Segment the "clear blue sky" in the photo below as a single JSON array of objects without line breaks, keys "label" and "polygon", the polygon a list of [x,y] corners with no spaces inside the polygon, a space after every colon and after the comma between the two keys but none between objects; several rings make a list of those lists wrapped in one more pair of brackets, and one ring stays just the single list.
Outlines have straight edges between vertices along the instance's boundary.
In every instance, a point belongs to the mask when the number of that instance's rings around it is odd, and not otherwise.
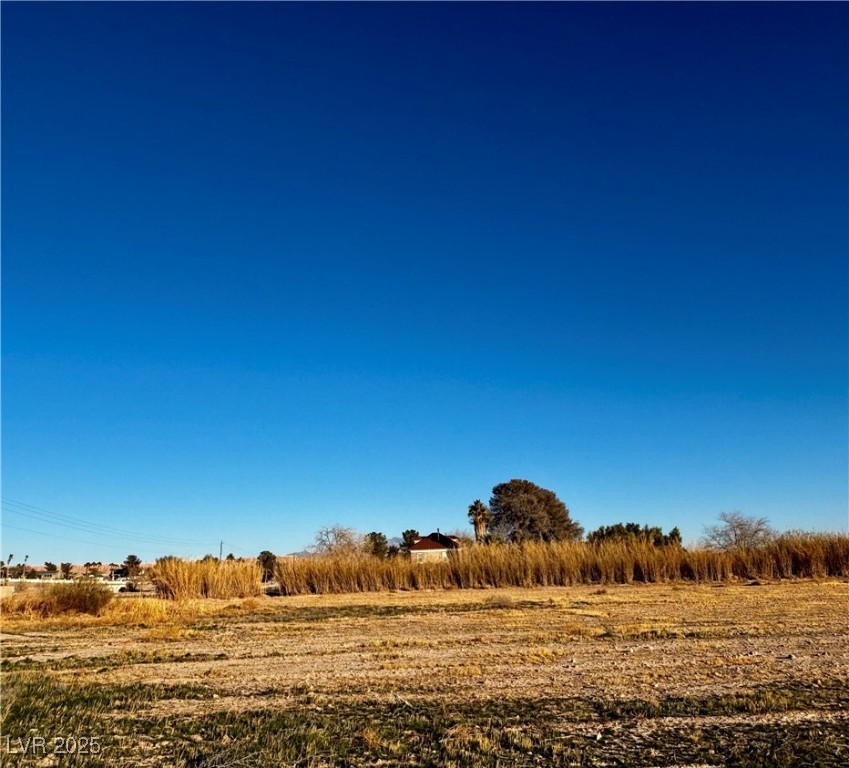
[{"label": "clear blue sky", "polygon": [[464,527],[467,505],[510,477],[526,478],[555,491],[587,529],[624,520],[680,528],[690,541],[723,510],[768,516],[778,528],[847,530],[847,386],[849,378],[848,6],[844,4],[40,4],[2,5],[3,498],[3,553],[36,562],[218,552],[294,551],[307,545],[318,527],[338,522],[365,532]]}]

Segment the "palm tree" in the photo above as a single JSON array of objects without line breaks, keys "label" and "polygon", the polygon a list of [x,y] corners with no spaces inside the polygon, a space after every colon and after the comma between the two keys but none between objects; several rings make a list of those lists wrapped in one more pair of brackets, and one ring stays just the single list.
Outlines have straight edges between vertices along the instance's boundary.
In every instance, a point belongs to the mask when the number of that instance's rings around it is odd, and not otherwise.
[{"label": "palm tree", "polygon": [[491,513],[488,507],[479,499],[473,502],[469,507],[468,516],[474,527],[475,537],[477,543],[484,543],[487,538],[487,528],[491,518]]}]

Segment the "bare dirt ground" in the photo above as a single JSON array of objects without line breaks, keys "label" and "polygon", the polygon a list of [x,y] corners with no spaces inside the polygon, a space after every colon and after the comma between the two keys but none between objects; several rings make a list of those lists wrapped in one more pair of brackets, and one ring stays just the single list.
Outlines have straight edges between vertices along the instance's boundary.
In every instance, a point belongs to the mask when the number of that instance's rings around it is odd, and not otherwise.
[{"label": "bare dirt ground", "polygon": [[[274,718],[284,711],[319,730],[340,727],[337,742],[352,741],[339,753],[332,747],[275,744],[280,765],[386,764],[433,765],[797,765],[839,764],[849,753],[849,582],[807,581],[732,585],[620,586],[362,594],[206,602],[198,613],[154,624],[112,626],[89,622],[4,620],[2,640],[5,677],[38,673],[56,685],[90,691],[160,691],[140,698],[126,715],[116,704],[113,716],[146,723],[151,734],[143,744],[117,735],[111,765],[251,765],[250,733],[240,735],[239,718]],[[245,745],[228,762],[213,763],[218,750],[180,746],[211,729]],[[428,752],[416,738],[418,718],[438,746]],[[160,723],[182,723],[167,739]],[[77,764],[100,764],[95,757],[77,757]],[[5,733],[18,726],[6,711]],[[816,751],[817,735],[827,749],[825,758]],[[387,730],[385,718],[407,719]]]}]

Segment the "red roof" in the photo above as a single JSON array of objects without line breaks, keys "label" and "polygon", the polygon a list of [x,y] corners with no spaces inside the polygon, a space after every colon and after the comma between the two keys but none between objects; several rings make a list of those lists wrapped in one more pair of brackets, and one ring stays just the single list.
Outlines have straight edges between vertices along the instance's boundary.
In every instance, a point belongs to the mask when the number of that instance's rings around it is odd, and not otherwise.
[{"label": "red roof", "polygon": [[429,535],[430,536],[420,538],[417,542],[410,547],[410,551],[434,550],[455,549],[459,548],[460,544],[452,537],[448,537],[437,532]]}]

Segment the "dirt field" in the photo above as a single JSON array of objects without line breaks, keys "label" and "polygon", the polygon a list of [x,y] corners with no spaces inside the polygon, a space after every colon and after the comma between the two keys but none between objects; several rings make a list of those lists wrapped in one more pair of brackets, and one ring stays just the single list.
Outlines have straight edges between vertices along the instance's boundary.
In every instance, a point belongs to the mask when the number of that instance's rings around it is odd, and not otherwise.
[{"label": "dirt field", "polygon": [[[4,765],[178,766],[395,765],[436,766],[627,765],[839,766],[849,762],[849,582],[825,581],[737,585],[623,586],[461,591],[249,599],[184,606],[154,621],[115,626],[94,618],[31,621],[7,616],[3,625],[3,734],[0,746]],[[56,740],[71,737],[87,741],[86,754],[56,755]],[[25,740],[44,736],[45,748]]]}]

